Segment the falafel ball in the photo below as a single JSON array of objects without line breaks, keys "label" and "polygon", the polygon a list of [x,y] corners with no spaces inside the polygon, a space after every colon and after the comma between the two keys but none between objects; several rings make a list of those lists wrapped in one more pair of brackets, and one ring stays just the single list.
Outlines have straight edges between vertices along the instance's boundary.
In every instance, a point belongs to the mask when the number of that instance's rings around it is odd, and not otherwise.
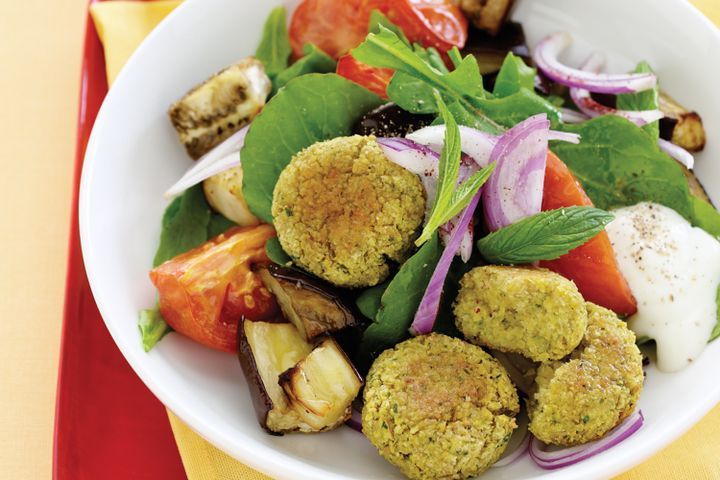
[{"label": "falafel ball", "polygon": [[600,438],[630,415],[635,410],[643,385],[642,355],[636,345],[634,333],[610,310],[588,303],[588,327],[581,343],[567,362],[552,362],[541,365],[536,380],[536,393],[527,401],[530,420],[529,429],[540,440],[549,444],[568,446],[583,444]]},{"label": "falafel ball", "polygon": [[457,326],[469,342],[505,352],[514,352],[536,361],[556,360],[565,357],[580,343],[587,325],[587,313],[584,300],[573,282],[548,270],[501,266],[484,266],[473,269],[462,277],[461,286],[454,309]]},{"label": "falafel ball", "polygon": [[425,194],[420,180],[416,175],[389,161],[373,137],[352,136],[338,138],[314,144],[296,155],[281,174],[274,190],[272,212],[279,240],[283,248],[299,266],[321,278],[341,287],[356,287],[373,286],[383,281],[389,274],[388,260],[400,262],[405,259],[424,217],[425,205]]},{"label": "falafel ball", "polygon": [[512,432],[516,427],[515,417],[519,411],[518,396],[508,376],[499,363],[480,348],[458,339],[435,333],[408,340],[381,354],[372,365],[366,380],[362,418],[363,432],[385,459],[396,466],[410,479],[463,479],[480,474],[497,461],[505,449]]}]

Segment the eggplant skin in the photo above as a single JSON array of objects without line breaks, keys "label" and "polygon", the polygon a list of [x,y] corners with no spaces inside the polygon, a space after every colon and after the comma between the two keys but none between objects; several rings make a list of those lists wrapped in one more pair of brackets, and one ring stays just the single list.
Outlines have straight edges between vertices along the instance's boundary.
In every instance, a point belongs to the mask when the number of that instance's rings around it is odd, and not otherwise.
[{"label": "eggplant skin", "polygon": [[661,92],[659,99],[659,108],[665,116],[660,122],[660,129],[661,137],[691,152],[701,151],[704,147],[706,143],[706,132],[700,115],[696,112],[687,109],[665,93]]},{"label": "eggplant skin", "polygon": [[259,276],[269,291],[275,295],[279,305],[286,318],[297,327],[301,335],[307,340],[312,340],[324,334],[333,333],[357,324],[355,317],[342,301],[340,292],[329,284],[306,275],[296,270],[285,268],[272,264],[267,267],[259,270]]}]

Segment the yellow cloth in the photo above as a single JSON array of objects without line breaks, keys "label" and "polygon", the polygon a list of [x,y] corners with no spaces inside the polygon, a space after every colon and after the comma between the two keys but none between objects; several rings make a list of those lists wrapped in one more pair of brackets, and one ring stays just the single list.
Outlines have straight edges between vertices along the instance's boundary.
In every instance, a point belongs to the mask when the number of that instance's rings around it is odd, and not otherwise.
[{"label": "yellow cloth", "polygon": [[[720,404],[688,433],[651,459],[615,480],[698,479],[720,479],[720,409]],[[106,54],[108,78],[113,79],[133,50],[166,13],[172,10],[179,2],[160,0],[154,2],[129,2],[121,1],[97,3],[91,8],[92,15],[103,42]],[[205,441],[168,410],[170,421],[189,480],[268,480],[268,477],[240,463]],[[720,4],[715,0],[694,0],[693,2],[715,22],[720,24]]]}]

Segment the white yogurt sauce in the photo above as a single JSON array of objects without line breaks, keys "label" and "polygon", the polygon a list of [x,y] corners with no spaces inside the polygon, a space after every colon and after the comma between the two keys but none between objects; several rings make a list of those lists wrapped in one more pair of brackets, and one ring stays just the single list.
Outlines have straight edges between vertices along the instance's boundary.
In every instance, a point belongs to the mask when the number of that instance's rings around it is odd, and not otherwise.
[{"label": "white yogurt sauce", "polygon": [[629,326],[639,336],[647,336],[656,340],[658,367],[661,371],[672,372],[681,370],[701,354],[717,321],[716,295],[720,278],[720,243],[705,231],[693,226],[675,211],[664,206],[646,202],[613,211],[616,217],[606,228],[612,242],[619,265],[638,303],[638,312],[629,319]]}]

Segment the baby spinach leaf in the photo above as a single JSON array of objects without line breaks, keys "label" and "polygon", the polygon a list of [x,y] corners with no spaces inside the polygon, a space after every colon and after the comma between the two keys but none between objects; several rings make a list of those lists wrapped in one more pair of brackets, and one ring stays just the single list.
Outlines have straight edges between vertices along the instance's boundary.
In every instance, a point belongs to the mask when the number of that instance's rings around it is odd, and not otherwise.
[{"label": "baby spinach leaf", "polygon": [[614,219],[613,214],[591,207],[568,207],[555,210],[545,211],[523,219],[515,223],[491,233],[478,241],[478,249],[487,261],[500,264],[523,264],[541,260],[553,260],[588,241],[602,231],[607,224]]},{"label": "baby spinach leaf", "polygon": [[163,216],[161,231],[160,243],[153,262],[154,267],[180,254],[188,251],[206,241],[208,237],[208,227],[211,217],[211,211],[205,199],[204,193],[201,185],[197,185],[185,191],[182,195],[173,200],[167,208]]},{"label": "baby spinach leaf", "polygon": [[286,69],[278,73],[273,80],[273,91],[272,95],[275,95],[279,89],[283,87],[291,80],[297,77],[311,73],[331,73],[336,71],[336,62],[324,52],[311,43],[304,46],[304,56]]},{"label": "baby spinach leaf", "polygon": [[542,97],[527,89],[520,89],[520,90],[506,97],[500,98],[487,98],[478,100],[478,105],[487,116],[491,118],[498,124],[504,127],[511,127],[532,116],[541,113],[546,113],[554,129],[560,121],[560,113],[557,107]]},{"label": "baby spinach leaf", "polygon": [[172,331],[163,318],[157,306],[152,309],[141,310],[139,314],[138,326],[140,331],[143,348],[145,352],[149,352],[166,334]]},{"label": "baby spinach leaf", "polygon": [[[617,97],[617,108],[623,110],[654,110],[659,108],[658,100],[659,94],[659,84],[654,87],[655,88],[631,94],[619,94]],[[642,127],[656,142],[659,137],[659,121],[655,121]],[[635,69],[635,73],[652,73],[653,71],[649,64],[643,60]]]},{"label": "baby spinach leaf", "polygon": [[716,238],[720,238],[720,212],[714,207],[703,199],[691,195],[692,212],[691,219],[690,218],[692,224],[704,230]]},{"label": "baby spinach leaf", "polygon": [[271,100],[254,120],[248,132],[241,152],[244,172],[243,187],[245,198],[252,212],[264,221],[272,222],[271,207],[274,187],[281,172],[295,154],[316,142],[350,134],[354,123],[361,115],[383,103],[380,98],[362,87],[334,74],[307,74],[292,80]]},{"label": "baby spinach leaf", "polygon": [[389,282],[386,282],[369,288],[363,291],[357,298],[355,302],[362,315],[371,320],[375,320],[381,305],[381,298],[388,286]]},{"label": "baby spinach leaf", "polygon": [[269,239],[266,243],[265,249],[268,256],[273,262],[281,266],[288,266],[292,264],[292,260],[290,256],[285,252],[276,236]]},{"label": "baby spinach leaf", "polygon": [[535,82],[536,70],[526,65],[521,58],[516,56],[510,51],[504,60],[496,79],[493,94],[498,98],[503,98],[516,93],[523,89],[533,91],[535,87]]},{"label": "baby spinach leaf", "polygon": [[379,309],[374,323],[365,330],[361,343],[361,351],[367,356],[375,356],[385,349],[394,345],[408,336],[408,330],[442,252],[438,236],[434,234],[409,260],[405,262],[382,295]]},{"label": "baby spinach leaf", "polygon": [[286,11],[284,7],[278,7],[272,10],[266,21],[260,43],[254,56],[263,63],[267,75],[271,78],[287,68],[290,55],[292,50],[286,25]]},{"label": "baby spinach leaf", "polygon": [[675,210],[692,222],[694,211],[687,182],[679,164],[659,149],[655,140],[631,122],[621,117],[606,115],[575,125],[563,125],[561,129],[582,135],[582,142],[576,145],[565,142],[552,142],[551,148],[567,165],[581,183],[589,196],[597,207],[607,210],[617,207],[632,205],[642,201],[650,201],[662,204]]},{"label": "baby spinach leaf", "polygon": [[228,219],[222,215],[217,213],[213,213],[208,224],[207,233],[207,239],[213,238],[225,232],[231,228],[238,226],[236,223]]}]

